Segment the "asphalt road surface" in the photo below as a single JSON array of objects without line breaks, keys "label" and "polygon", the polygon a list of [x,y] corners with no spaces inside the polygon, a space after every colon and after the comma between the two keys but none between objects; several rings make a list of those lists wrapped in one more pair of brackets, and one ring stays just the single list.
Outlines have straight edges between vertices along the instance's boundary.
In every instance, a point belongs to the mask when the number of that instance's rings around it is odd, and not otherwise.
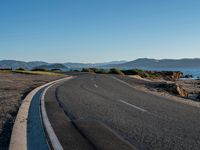
[{"label": "asphalt road surface", "polygon": [[[162,97],[156,96],[134,89],[134,79],[128,79],[124,77],[119,80],[116,76],[106,75],[84,74],[55,87],[49,89],[46,96],[46,104],[48,116],[58,138],[65,149],[136,149],[158,149],[167,150],[171,149],[176,150],[200,150],[200,111],[198,108],[176,102]],[[121,80],[126,79],[126,82]]]}]

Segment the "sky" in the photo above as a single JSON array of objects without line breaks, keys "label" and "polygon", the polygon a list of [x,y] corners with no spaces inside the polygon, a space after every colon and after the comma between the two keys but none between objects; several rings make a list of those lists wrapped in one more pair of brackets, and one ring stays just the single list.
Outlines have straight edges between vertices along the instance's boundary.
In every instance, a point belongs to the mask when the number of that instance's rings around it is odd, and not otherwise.
[{"label": "sky", "polygon": [[169,58],[177,59],[182,58],[200,58],[200,0],[1,0],[0,5],[0,59],[12,59],[26,61],[68,62],[76,62],[91,63],[112,61],[121,60],[133,60],[139,58],[154,58],[158,59]]}]

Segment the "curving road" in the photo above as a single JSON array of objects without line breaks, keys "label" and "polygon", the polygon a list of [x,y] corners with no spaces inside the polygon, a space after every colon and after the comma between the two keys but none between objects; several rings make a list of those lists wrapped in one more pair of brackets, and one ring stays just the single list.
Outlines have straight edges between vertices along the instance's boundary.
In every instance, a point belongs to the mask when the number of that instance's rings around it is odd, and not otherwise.
[{"label": "curving road", "polygon": [[45,97],[45,103],[49,119],[56,134],[60,142],[64,149],[145,149],[160,149],[195,150],[200,149],[200,109],[187,105],[175,102],[166,98],[156,96],[134,89],[134,79],[130,79],[126,77],[118,79],[118,76],[89,74],[82,74],[84,75],[79,75],[75,78],[64,83],[53,87],[48,90]]}]

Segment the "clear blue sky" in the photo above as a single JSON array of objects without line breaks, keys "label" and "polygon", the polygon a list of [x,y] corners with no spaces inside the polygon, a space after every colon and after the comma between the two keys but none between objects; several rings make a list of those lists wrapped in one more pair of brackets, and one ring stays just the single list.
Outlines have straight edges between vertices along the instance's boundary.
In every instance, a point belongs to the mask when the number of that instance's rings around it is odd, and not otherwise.
[{"label": "clear blue sky", "polygon": [[200,0],[1,0],[0,5],[0,59],[14,59],[28,61],[35,60],[39,60],[51,62],[102,62],[114,60],[132,60],[143,57],[154,58],[185,58],[200,57]]}]

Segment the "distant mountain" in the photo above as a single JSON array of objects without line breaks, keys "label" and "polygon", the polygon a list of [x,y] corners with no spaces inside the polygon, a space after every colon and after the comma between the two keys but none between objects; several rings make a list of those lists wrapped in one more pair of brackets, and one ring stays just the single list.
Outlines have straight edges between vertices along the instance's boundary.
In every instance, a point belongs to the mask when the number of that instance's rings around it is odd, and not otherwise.
[{"label": "distant mountain", "polygon": [[108,65],[116,65],[128,62],[123,60],[121,61],[115,61],[100,63],[70,63],[72,62],[64,63],[64,65],[68,68],[82,68],[97,67],[102,67]]},{"label": "distant mountain", "polygon": [[63,64],[66,68],[70,69],[77,68],[81,68],[88,67],[92,66],[92,64],[78,63],[74,63],[68,62]]},{"label": "distant mountain", "polygon": [[117,65],[110,65],[109,67],[123,68],[125,69],[134,68],[149,69],[162,68],[160,69],[173,68],[200,68],[200,59],[197,58],[193,59],[160,59],[162,60],[154,59],[143,58],[139,59],[125,63]]},{"label": "distant mountain", "polygon": [[122,60],[120,61],[114,61],[102,63],[99,63],[91,64],[95,67],[100,67],[112,65],[119,65],[127,62],[129,61]]},{"label": "distant mountain", "polygon": [[39,61],[27,62],[22,61],[10,60],[3,60],[1,61],[0,62],[0,68],[6,68],[15,69],[22,68],[27,69],[31,69],[35,67],[41,65],[45,65],[49,63]]},{"label": "distant mountain", "polygon": [[116,61],[101,63],[72,63],[70,62],[61,64],[55,63],[50,63],[39,61],[25,62],[25,61],[7,60],[1,60],[0,63],[0,69],[5,68],[15,69],[22,68],[30,70],[34,68],[52,69],[60,69],[67,68],[64,70],[77,69],[93,67],[99,67],[107,65],[120,64],[127,62],[125,61]]},{"label": "distant mountain", "polygon": [[39,61],[31,61],[33,62],[28,62],[26,63],[29,69],[31,69],[37,66],[44,65],[48,65],[50,63]]},{"label": "distant mountain", "polygon": [[65,69],[63,70],[77,69],[93,67],[100,68],[112,68],[129,69],[133,68],[150,69],[162,69],[185,68],[200,68],[200,59],[196,58],[197,59],[160,59],[162,60],[155,59],[141,58],[133,61],[125,62],[127,61],[116,61],[101,63],[70,63],[72,62],[64,63],[50,63],[39,61],[26,62],[22,61],[10,60],[1,60],[0,63],[0,68],[10,68],[15,69],[22,68],[31,70],[31,69],[35,68],[54,69]]},{"label": "distant mountain", "polygon": [[65,65],[57,63],[53,64],[50,64],[42,65],[34,67],[35,69],[39,68],[40,69],[48,69],[49,70],[54,69],[58,69],[65,70],[66,66],[65,68]]}]

